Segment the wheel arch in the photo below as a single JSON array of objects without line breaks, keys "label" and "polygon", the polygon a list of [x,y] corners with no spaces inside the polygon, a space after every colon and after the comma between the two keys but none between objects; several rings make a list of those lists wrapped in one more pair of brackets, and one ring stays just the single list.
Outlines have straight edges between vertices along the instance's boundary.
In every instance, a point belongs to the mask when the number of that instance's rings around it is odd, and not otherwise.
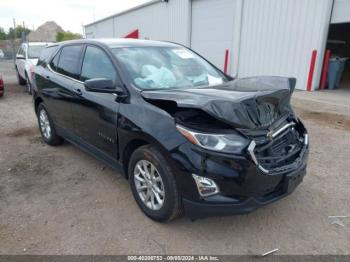
[{"label": "wheel arch", "polygon": [[127,142],[127,143],[123,148],[120,155],[124,173],[126,178],[128,178],[128,171],[129,161],[131,156],[138,148],[142,146],[149,145],[153,147],[159,151],[169,162],[170,160],[167,153],[169,153],[166,148],[165,148],[157,141],[153,138],[152,138],[147,135],[141,135],[143,136],[136,137],[133,139]]},{"label": "wheel arch", "polygon": [[34,101],[34,106],[35,112],[37,115],[37,111],[39,104],[43,103],[43,99],[40,97],[36,97]]},{"label": "wheel arch", "polygon": [[144,139],[134,139],[130,141],[129,141],[124,148],[124,149],[121,155],[121,160],[124,174],[127,179],[128,179],[128,168],[131,155],[140,147],[145,145],[149,145],[150,143]]}]

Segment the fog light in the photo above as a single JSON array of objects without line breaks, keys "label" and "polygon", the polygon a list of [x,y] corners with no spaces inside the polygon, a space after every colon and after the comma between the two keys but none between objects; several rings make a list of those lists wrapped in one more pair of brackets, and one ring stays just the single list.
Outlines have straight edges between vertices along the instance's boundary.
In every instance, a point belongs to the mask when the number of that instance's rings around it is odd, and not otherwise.
[{"label": "fog light", "polygon": [[200,196],[205,197],[216,194],[219,192],[219,189],[215,182],[212,179],[200,176],[198,176],[194,174],[192,174],[193,177],[196,183],[198,191],[200,195]]}]

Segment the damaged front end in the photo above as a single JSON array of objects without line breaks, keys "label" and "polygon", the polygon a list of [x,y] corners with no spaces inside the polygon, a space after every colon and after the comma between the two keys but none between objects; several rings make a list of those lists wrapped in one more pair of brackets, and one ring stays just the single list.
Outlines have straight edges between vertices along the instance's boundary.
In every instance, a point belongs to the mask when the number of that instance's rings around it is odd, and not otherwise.
[{"label": "damaged front end", "polygon": [[284,121],[276,128],[270,129],[262,132],[258,131],[246,130],[240,129],[241,132],[251,138],[251,142],[248,147],[248,151],[251,158],[258,168],[266,175],[275,175],[293,171],[299,167],[303,161],[308,147],[308,135],[304,126],[300,120],[294,118]]},{"label": "damaged front end", "polygon": [[[207,133],[220,135],[237,132],[250,141],[247,150],[252,160],[263,173],[268,175],[284,173],[292,170],[298,165],[305,154],[308,143],[308,137],[307,132],[301,121],[297,119],[290,105],[290,99],[296,83],[294,78],[272,77],[254,77],[234,80],[225,85],[209,88],[145,91],[141,94],[147,101],[163,109],[173,116],[181,131],[181,126],[199,133]],[[232,149],[232,153],[238,152]]]},{"label": "damaged front end", "polygon": [[[213,214],[226,214],[250,212],[258,207],[276,200],[290,193],[301,181],[305,173],[309,141],[307,132],[301,120],[296,117],[290,105],[290,100],[295,84],[295,79],[276,77],[256,77],[234,80],[222,86],[171,90],[161,90],[145,91],[141,93],[145,100],[170,114],[174,119],[178,131],[190,142],[201,148],[195,149],[187,149],[181,145],[179,155],[187,155],[186,159],[190,164],[181,164],[190,173],[209,178],[219,186],[215,196],[194,198],[191,194],[185,194],[185,208],[195,217],[200,213],[204,216],[210,215],[210,208],[200,212],[197,210],[198,205],[209,205],[221,203],[230,210],[223,209],[221,213],[213,210]],[[181,157],[175,157],[179,163]],[[196,209],[196,214],[191,211]]]}]

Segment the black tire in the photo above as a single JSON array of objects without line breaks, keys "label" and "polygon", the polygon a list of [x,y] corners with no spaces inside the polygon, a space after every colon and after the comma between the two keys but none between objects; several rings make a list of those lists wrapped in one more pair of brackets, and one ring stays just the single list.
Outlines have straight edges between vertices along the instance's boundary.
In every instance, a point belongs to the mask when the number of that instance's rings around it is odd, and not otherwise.
[{"label": "black tire", "polygon": [[30,96],[32,93],[32,89],[31,84],[28,78],[27,73],[26,75],[26,80],[25,78],[26,85],[25,83],[26,87],[26,90]]},{"label": "black tire", "polygon": [[26,80],[21,77],[16,67],[16,73],[19,86],[20,85],[25,85],[26,84]]},{"label": "black tire", "polygon": [[[178,191],[176,181],[170,166],[167,163],[167,161],[159,151],[153,147],[149,145],[145,145],[135,150],[130,159],[128,169],[128,174],[130,186],[135,199],[138,205],[144,213],[146,215],[152,219],[156,221],[162,222],[169,221],[175,218],[180,215],[181,211],[181,198]],[[137,164],[140,160],[145,160],[153,164],[158,172],[159,175],[162,179],[164,192],[165,194],[163,203],[160,209],[156,210],[152,210],[151,208],[147,207],[139,195],[136,188],[134,176],[134,170]]]},{"label": "black tire", "polygon": [[[57,134],[55,127],[51,118],[48,113],[48,112],[43,103],[40,103],[37,109],[37,116],[39,129],[41,133],[43,140],[48,144],[52,146],[54,146],[59,145],[63,143],[63,139],[59,136]],[[40,119],[42,112],[46,114],[48,122],[48,126],[50,127],[50,135],[47,135],[47,133],[45,133],[45,130],[42,125]]]}]

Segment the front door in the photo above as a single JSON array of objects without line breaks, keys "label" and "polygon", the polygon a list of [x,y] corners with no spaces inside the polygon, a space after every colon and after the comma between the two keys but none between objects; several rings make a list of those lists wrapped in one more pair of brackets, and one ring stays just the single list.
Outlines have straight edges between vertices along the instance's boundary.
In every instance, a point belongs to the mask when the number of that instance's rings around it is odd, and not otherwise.
[{"label": "front door", "polygon": [[115,159],[117,156],[117,114],[119,106],[119,103],[115,101],[115,96],[111,94],[91,92],[86,91],[83,82],[90,79],[97,78],[105,78],[113,80],[116,85],[119,81],[116,70],[105,51],[94,45],[87,45],[83,60],[80,79],[82,81],[74,83],[73,88],[76,94],[74,101],[72,104],[73,118],[76,134],[87,143],[96,149],[106,154]]}]

